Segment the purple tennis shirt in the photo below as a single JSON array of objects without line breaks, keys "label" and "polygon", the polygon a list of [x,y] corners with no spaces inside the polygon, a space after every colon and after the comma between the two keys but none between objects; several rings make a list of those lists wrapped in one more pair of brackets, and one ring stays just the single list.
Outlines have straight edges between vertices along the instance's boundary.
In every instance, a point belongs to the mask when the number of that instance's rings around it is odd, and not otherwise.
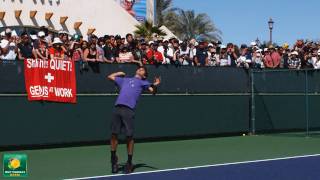
[{"label": "purple tennis shirt", "polygon": [[116,77],[115,80],[115,82],[120,89],[120,92],[116,101],[115,105],[124,105],[129,107],[133,109],[135,109],[137,103],[142,92],[150,87],[151,83],[146,80],[143,80],[136,77],[129,78],[125,77],[126,78],[120,77]]}]

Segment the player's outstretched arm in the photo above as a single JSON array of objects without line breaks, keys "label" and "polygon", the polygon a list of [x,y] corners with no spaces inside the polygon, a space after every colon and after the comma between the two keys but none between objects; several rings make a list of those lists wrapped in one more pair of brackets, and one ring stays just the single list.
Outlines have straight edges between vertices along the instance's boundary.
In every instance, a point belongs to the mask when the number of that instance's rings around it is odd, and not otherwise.
[{"label": "player's outstretched arm", "polygon": [[161,82],[161,78],[159,77],[155,77],[153,84],[149,87],[149,89],[150,93],[155,94],[157,93],[157,88],[160,84]]},{"label": "player's outstretched arm", "polygon": [[117,77],[123,76],[127,75],[123,72],[115,72],[117,73],[113,73],[108,76],[107,75],[107,79],[112,80],[110,81],[115,81],[116,76]]}]

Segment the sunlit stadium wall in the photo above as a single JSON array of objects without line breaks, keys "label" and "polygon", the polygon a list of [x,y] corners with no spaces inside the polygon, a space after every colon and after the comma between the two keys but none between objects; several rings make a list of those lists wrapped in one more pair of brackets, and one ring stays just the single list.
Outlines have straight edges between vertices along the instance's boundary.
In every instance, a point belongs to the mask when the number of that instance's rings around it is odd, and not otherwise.
[{"label": "sunlit stadium wall", "polygon": [[86,0],[2,0],[0,4],[0,27],[13,26],[21,26],[19,27],[30,26],[36,27],[45,26],[55,30],[63,30],[73,34],[77,33],[83,35],[86,39],[87,33],[93,33],[98,36],[102,36],[106,34],[112,34],[114,35],[119,34],[124,37],[127,33],[131,33],[136,29],[135,25],[140,24],[137,20],[126,12],[119,4],[112,0],[96,0],[92,1]]}]

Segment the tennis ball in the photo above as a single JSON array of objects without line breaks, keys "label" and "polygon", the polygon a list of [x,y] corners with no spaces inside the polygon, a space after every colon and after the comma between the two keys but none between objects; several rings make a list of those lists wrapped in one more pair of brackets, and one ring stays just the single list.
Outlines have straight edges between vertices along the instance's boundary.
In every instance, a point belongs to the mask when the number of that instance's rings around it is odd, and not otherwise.
[{"label": "tennis ball", "polygon": [[246,134],[242,134],[242,136],[246,136]]},{"label": "tennis ball", "polygon": [[9,163],[9,167],[10,165],[9,169],[11,167],[12,169],[16,169],[20,167],[20,160],[13,158],[15,159],[11,159]]}]

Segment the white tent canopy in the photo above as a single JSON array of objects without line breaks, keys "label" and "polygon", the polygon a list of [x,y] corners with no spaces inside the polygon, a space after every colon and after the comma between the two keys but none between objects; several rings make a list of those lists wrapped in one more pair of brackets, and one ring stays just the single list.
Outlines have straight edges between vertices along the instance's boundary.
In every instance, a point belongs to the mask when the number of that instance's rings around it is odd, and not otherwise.
[{"label": "white tent canopy", "polygon": [[[113,0],[94,0],[90,1],[86,0],[59,0],[55,1],[43,0],[29,0],[21,1],[3,0],[1,3],[1,11],[6,13],[2,21],[0,21],[0,26],[48,26],[56,30],[60,30],[62,29],[72,34],[79,32],[85,36],[89,29],[95,29],[94,33],[100,36],[107,34],[119,35],[123,36],[128,33],[132,33],[135,29],[135,27],[138,23],[135,18],[130,15]],[[75,22],[81,22],[82,24],[78,30],[74,28]],[[21,14],[19,18],[16,18],[15,10],[21,10]],[[51,18],[48,20],[44,19],[47,13],[53,13]],[[30,18],[30,11],[37,11],[34,18]],[[64,24],[60,24],[61,17],[68,17]]]}]

